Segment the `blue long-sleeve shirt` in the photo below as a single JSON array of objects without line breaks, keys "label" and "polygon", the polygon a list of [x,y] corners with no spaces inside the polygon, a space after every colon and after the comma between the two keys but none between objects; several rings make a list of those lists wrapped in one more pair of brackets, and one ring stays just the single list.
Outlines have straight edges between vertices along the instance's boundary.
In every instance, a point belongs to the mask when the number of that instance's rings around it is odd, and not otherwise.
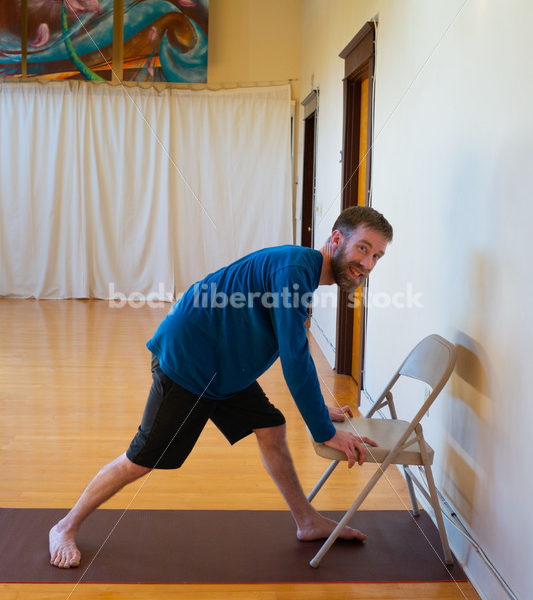
[{"label": "blue long-sleeve shirt", "polygon": [[158,357],[162,371],[184,388],[200,396],[223,400],[248,387],[280,357],[285,380],[301,414],[317,443],[328,440],[336,433],[322,396],[315,367],[310,355],[305,324],[308,306],[314,290],[318,287],[323,259],[319,251],[297,246],[280,246],[254,252],[211,274],[192,286],[174,306],[162,322],[146,347]]}]

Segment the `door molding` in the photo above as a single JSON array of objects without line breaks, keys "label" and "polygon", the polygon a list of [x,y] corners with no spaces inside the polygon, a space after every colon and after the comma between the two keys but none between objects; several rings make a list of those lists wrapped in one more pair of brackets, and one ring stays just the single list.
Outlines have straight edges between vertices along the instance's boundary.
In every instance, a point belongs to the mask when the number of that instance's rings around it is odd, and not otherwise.
[{"label": "door molding", "polygon": [[[359,204],[370,205],[372,142],[373,87],[375,64],[375,22],[367,22],[338,56],[345,60],[343,126],[342,209]],[[352,365],[354,312],[348,305],[349,299],[347,293],[339,290],[338,295],[337,329],[336,338],[336,369],[339,374],[352,374]],[[367,142],[365,198],[359,198],[357,176],[353,166],[359,164],[359,157],[361,81],[367,74],[369,78]],[[361,309],[358,392],[358,397],[364,385],[363,377],[366,310],[363,302]],[[366,281],[361,296],[366,297]]]}]

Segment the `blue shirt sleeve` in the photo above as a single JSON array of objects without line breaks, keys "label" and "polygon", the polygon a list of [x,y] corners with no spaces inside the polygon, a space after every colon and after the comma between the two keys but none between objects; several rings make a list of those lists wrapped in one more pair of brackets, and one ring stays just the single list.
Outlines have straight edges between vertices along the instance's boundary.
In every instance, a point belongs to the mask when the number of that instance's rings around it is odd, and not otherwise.
[{"label": "blue shirt sleeve", "polygon": [[285,267],[275,272],[271,277],[271,289],[278,293],[279,302],[270,312],[273,326],[278,342],[280,359],[285,379],[295,402],[315,441],[319,443],[329,440],[334,436],[336,431],[330,419],[328,410],[322,395],[315,366],[310,354],[305,324],[307,317],[307,307],[312,297],[313,286],[306,271],[297,267]]}]

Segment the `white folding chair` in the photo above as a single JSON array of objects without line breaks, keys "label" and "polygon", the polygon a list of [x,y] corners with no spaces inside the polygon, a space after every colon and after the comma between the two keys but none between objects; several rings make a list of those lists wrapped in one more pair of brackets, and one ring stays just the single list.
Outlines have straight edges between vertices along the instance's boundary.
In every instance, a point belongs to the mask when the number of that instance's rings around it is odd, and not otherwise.
[{"label": "white folding chair", "polygon": [[[430,446],[425,442],[420,421],[443,388],[452,373],[455,364],[456,354],[455,346],[440,336],[433,334],[420,341],[405,359],[365,418],[350,418],[343,422],[334,424],[337,430],[348,431],[362,437],[367,437],[377,442],[379,447],[367,446],[366,462],[379,463],[377,470],[316,555],[310,562],[311,566],[316,567],[372,489],[388,467],[393,464],[403,465],[414,516],[420,514],[413,485],[415,483],[434,510],[439,531],[446,564],[452,564],[453,558],[450,550],[431,468],[434,453]],[[424,382],[430,386],[431,391],[416,414],[410,422],[398,419],[393,399],[392,389],[402,376],[412,378]],[[308,497],[309,502],[313,499],[340,462],[348,460],[344,453],[314,441],[310,436],[317,454],[332,461]],[[418,465],[424,468],[429,494],[411,474],[408,465]],[[388,406],[391,419],[372,418],[376,411]]]}]

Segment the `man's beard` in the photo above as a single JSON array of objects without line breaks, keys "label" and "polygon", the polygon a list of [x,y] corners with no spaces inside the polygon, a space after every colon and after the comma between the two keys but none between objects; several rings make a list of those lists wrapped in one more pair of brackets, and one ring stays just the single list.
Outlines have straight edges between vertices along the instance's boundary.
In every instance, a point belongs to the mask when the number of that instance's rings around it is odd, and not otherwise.
[{"label": "man's beard", "polygon": [[[331,260],[331,267],[335,281],[342,291],[344,291],[349,294],[356,290],[364,280],[366,276],[366,269],[356,262],[350,262],[346,259],[344,242],[335,252]],[[362,274],[359,278],[355,279],[350,275],[349,268],[351,265]]]}]

